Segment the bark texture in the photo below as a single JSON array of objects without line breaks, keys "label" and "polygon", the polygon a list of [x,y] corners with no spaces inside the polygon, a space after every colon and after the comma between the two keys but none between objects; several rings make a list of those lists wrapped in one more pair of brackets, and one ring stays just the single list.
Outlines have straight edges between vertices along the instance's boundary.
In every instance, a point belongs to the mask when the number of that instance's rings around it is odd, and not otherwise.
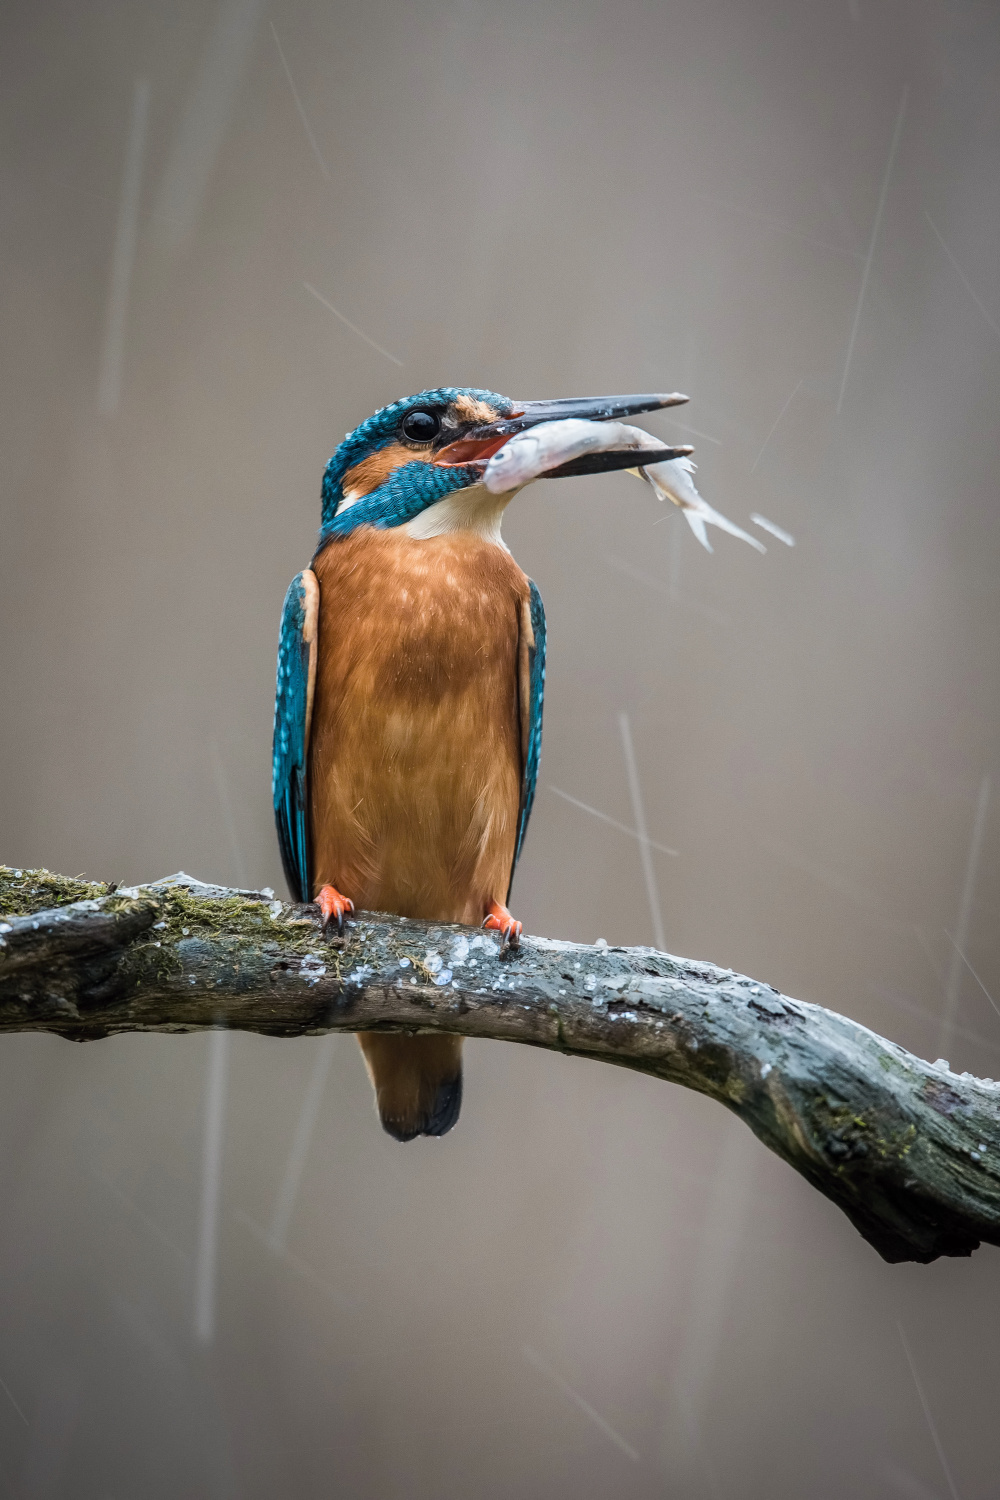
[{"label": "bark texture", "polygon": [[968,1255],[983,1241],[1000,1245],[1000,1084],[923,1061],[856,1022],[727,970],[648,949],[584,945],[525,937],[519,949],[500,954],[496,936],[467,928],[360,912],[339,938],[324,939],[315,907],[288,905],[270,894],[206,886],[182,874],[147,886],[120,889],[0,866],[0,1031],[49,1031],[79,1042],[128,1031],[184,1032],[221,1025],[276,1036],[367,1030],[435,1031],[524,1043],[632,1068],[704,1093],[736,1113],[765,1144],[843,1210],[864,1238],[887,1260],[928,1262],[942,1255]]}]

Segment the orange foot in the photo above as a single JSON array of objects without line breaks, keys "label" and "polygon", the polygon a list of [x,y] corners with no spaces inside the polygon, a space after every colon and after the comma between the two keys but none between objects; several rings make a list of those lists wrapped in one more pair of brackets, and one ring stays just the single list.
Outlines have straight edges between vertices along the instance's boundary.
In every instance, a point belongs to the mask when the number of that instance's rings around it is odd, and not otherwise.
[{"label": "orange foot", "polygon": [[323,885],[315,899],[315,904],[319,906],[323,920],[323,927],[325,932],[335,921],[339,931],[343,930],[344,916],[354,912],[354,903],[340,893],[331,885]]},{"label": "orange foot", "polygon": [[484,929],[498,931],[502,934],[500,949],[502,953],[507,947],[518,948],[522,930],[522,923],[514,919],[508,909],[502,903],[494,902],[490,905],[488,913],[482,924]]}]

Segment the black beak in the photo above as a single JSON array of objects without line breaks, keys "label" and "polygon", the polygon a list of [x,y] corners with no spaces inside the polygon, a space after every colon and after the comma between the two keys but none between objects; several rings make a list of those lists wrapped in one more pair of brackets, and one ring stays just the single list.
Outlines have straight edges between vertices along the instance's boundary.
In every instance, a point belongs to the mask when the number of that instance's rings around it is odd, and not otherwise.
[{"label": "black beak", "polygon": [[[616,420],[685,403],[689,398],[681,393],[607,396],[595,398],[561,398],[545,401],[514,402],[510,415],[471,430],[439,452],[434,461],[439,466],[465,465],[486,460],[514,434],[543,423],[573,418],[591,421]],[[639,462],[656,463],[688,454],[693,450],[687,446],[640,452],[633,450],[612,451],[585,456],[553,469],[545,477],[565,477],[636,467]]]},{"label": "black beak", "polygon": [[681,393],[620,395],[595,398],[561,398],[545,401],[515,402],[511,415],[490,425],[492,430],[510,435],[540,423],[573,418],[595,421],[619,419],[686,403],[689,398]]}]

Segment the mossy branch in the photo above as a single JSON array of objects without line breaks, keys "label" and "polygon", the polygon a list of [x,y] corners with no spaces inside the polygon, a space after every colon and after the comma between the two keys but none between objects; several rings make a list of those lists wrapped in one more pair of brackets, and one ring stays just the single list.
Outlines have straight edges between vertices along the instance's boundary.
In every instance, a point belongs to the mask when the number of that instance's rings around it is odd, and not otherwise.
[{"label": "mossy branch", "polygon": [[838,1206],[886,1260],[930,1261],[941,1255],[967,1255],[983,1241],[1000,1245],[1000,1084],[925,1062],[853,1021],[713,965],[679,959],[651,949],[590,946],[525,937],[519,949],[501,955],[495,936],[464,928],[360,912],[339,938],[324,939],[315,907],[284,904],[266,893],[206,886],[185,876],[125,890],[0,866],[0,1031],[50,1031],[80,1042],[126,1031],[184,1032],[221,1025],[276,1036],[364,1030],[437,1031],[519,1042],[622,1065],[703,1092],[731,1110],[767,1145]]}]

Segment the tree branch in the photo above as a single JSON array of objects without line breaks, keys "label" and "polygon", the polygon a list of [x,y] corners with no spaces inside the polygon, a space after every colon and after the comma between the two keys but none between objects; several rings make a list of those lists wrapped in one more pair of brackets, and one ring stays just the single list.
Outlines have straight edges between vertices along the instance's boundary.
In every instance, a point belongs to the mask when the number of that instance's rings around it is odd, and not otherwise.
[{"label": "tree branch", "polygon": [[0,1031],[49,1031],[79,1042],[128,1031],[184,1032],[221,1025],[279,1037],[338,1031],[436,1031],[525,1043],[628,1067],[705,1093],[737,1114],[763,1142],[838,1206],[886,1260],[928,1262],[942,1255],[968,1255],[983,1241],[1000,1245],[1000,1084],[928,1064],[844,1016],[782,996],[771,987],[709,964],[679,959],[649,948],[615,948],[524,938],[519,949],[500,955],[496,938],[467,928],[360,912],[339,939],[324,940],[315,907],[284,904],[263,894],[204,885],[182,875],[147,886],[120,889],[0,866]]}]

